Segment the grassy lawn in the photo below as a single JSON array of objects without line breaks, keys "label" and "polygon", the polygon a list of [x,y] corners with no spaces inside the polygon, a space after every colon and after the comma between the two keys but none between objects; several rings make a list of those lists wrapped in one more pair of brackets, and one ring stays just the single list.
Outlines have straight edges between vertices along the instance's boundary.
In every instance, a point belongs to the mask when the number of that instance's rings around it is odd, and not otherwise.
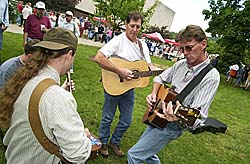
[{"label": "grassy lawn", "polygon": [[[162,164],[234,164],[248,164],[250,160],[250,130],[249,126],[250,104],[250,90],[246,91],[240,88],[235,87],[231,84],[225,83],[225,76],[221,74],[221,83],[215,99],[212,104],[209,111],[209,116],[217,119],[227,124],[229,128],[225,134],[214,134],[206,132],[194,135],[188,132],[186,132],[178,139],[174,141],[167,146],[158,154],[161,160]],[[78,111],[83,121],[85,126],[89,128],[94,134],[98,135],[98,130],[102,112],[103,96],[103,90],[102,85],[99,81],[101,72],[98,65],[90,61],[88,57],[96,54],[98,48],[84,45],[79,45],[74,64],[75,74],[71,75],[76,84],[76,90],[74,94],[78,104]],[[124,151],[126,151],[135,144],[143,132],[146,126],[141,121],[143,115],[146,108],[146,95],[150,93],[152,84],[152,79],[150,84],[148,87],[140,89],[136,89],[135,106],[133,117],[133,123],[124,136],[121,145]],[[3,49],[1,52],[3,61],[22,53],[22,35],[5,32],[4,35],[4,42]],[[89,161],[90,164],[98,164],[102,163],[107,164],[126,164],[126,158],[119,158],[114,156],[111,151],[111,155],[106,159],[99,157],[93,161]],[[152,62],[166,66],[170,66],[174,63],[165,60],[153,57]],[[1,142],[0,163],[6,163],[4,156],[4,152]],[[118,111],[112,125],[113,130],[118,120],[119,113]]]}]

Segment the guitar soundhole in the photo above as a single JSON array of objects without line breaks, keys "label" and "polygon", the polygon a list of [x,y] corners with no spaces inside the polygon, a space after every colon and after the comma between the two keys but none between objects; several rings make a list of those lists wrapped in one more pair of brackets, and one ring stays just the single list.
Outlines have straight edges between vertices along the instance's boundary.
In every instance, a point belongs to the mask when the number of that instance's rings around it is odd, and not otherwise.
[{"label": "guitar soundhole", "polygon": [[137,70],[132,70],[134,76],[133,79],[138,79],[140,76],[140,72]]}]

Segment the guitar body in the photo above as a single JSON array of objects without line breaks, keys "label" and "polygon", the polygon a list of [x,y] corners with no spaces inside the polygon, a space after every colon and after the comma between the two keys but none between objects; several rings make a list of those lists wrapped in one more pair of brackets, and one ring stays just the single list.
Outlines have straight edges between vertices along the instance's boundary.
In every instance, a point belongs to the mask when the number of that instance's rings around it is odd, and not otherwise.
[{"label": "guitar body", "polygon": [[[118,74],[117,74],[113,72],[102,69],[102,80],[104,88],[106,92],[112,95],[120,95],[133,88],[137,88],[144,87],[148,86],[149,82],[149,77],[135,77],[134,79],[130,80],[121,79]],[[133,62],[127,61],[123,59],[115,57],[113,57],[109,59],[112,63],[121,68],[126,68],[132,71],[133,72],[149,71],[148,64],[143,60],[135,61]]]},{"label": "guitar body", "polygon": [[[152,110],[147,109],[142,119],[143,123],[150,125],[157,128],[161,130],[165,127],[168,122],[167,120],[156,115],[155,111],[157,111],[159,113],[163,113],[163,111],[161,108],[161,102],[163,101],[167,103],[170,101],[172,101],[177,95],[177,93],[169,88],[166,88],[163,84],[159,89],[157,94],[157,98],[156,103],[153,108]],[[189,108],[179,105],[180,106],[176,106],[173,110],[173,113],[179,118],[178,123],[184,127],[191,127],[195,123],[196,119],[200,117],[200,113],[199,109]]]},{"label": "guitar body", "polygon": [[[156,127],[160,129],[163,129],[166,125],[169,122],[165,119],[161,118],[160,117],[156,115],[154,111],[156,111],[160,113],[163,113],[162,109],[156,106],[160,105],[161,107],[161,101],[165,101],[167,102],[171,101],[169,100],[166,101],[166,98],[170,99],[170,93],[169,95],[170,89],[171,88],[166,87],[163,85],[162,84],[157,93],[157,97],[156,104],[154,106],[152,111],[151,112],[148,108],[146,111],[143,117],[142,122],[149,125]],[[174,98],[173,96],[172,100]]]},{"label": "guitar body", "polygon": [[[152,113],[147,109],[145,112],[145,113],[143,117],[143,123],[148,124],[146,125],[150,125],[159,129],[163,129],[166,125],[168,122],[167,120],[159,117],[154,113]],[[156,110],[161,113],[159,110],[160,110],[159,108],[157,109]]]}]

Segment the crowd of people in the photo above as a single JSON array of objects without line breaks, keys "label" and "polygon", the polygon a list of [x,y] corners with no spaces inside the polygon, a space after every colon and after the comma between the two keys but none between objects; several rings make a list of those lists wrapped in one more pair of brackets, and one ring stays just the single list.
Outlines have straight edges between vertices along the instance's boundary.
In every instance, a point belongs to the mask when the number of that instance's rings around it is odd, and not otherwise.
[{"label": "crowd of people", "polygon": [[[151,63],[151,56],[155,51],[150,50],[147,42],[138,38],[144,19],[140,12],[135,11],[128,14],[126,20],[126,28],[124,32],[118,30],[113,38],[112,29],[106,29],[102,24],[93,31],[81,24],[89,21],[79,19],[79,24],[72,11],[65,11],[65,18],[56,15],[52,12],[47,17],[45,13],[45,3],[40,1],[35,4],[36,13],[28,16],[24,22],[24,44],[25,50],[24,54],[6,61],[0,68],[0,101],[1,105],[0,118],[0,128],[8,128],[2,143],[7,147],[5,154],[8,163],[53,163],[57,164],[60,160],[72,163],[85,163],[90,156],[92,144],[89,131],[85,126],[77,110],[77,102],[72,94],[66,90],[70,87],[74,87],[73,82],[67,80],[61,85],[60,78],[72,69],[78,43],[78,38],[85,34],[96,40],[107,42],[91,60],[96,63],[103,69],[118,74],[121,80],[132,81],[135,73],[126,67],[119,67],[108,59],[114,56],[133,62],[142,59],[151,70],[159,70]],[[136,144],[127,151],[127,164],[136,164],[145,163],[160,164],[160,159],[156,154],[172,141],[178,138],[186,131],[194,129],[198,126],[203,125],[208,115],[210,106],[217,91],[220,81],[220,75],[216,68],[212,67],[197,84],[183,99],[171,100],[167,103],[161,102],[162,113],[155,110],[155,114],[169,122],[162,130],[148,124],[147,127]],[[210,65],[210,59],[206,52],[207,38],[203,30],[198,25],[188,25],[178,33],[179,48],[170,45],[154,46],[158,47],[160,56],[164,57],[172,51],[182,55],[185,59],[176,61],[173,65],[154,78],[152,91],[146,98],[147,105],[150,112],[156,102],[158,91],[163,84],[169,84],[175,92],[179,94]],[[105,158],[109,157],[111,149],[117,157],[125,157],[126,153],[121,146],[123,136],[132,123],[135,99],[135,92],[133,88],[118,95],[113,95],[104,90],[104,101],[98,136],[102,144],[100,154]],[[45,135],[42,139],[47,139],[60,150],[51,154],[49,149],[44,149],[43,142],[39,141],[32,124],[30,112],[34,107],[32,100],[36,99],[37,89],[49,79],[54,82],[44,90],[37,106],[37,114],[40,119],[40,125]],[[191,127],[182,127],[173,111],[175,104],[180,104],[193,108],[200,109],[200,116]],[[110,130],[117,110],[119,110],[119,120],[113,132]],[[2,28],[8,25],[5,21]]]},{"label": "crowd of people", "polygon": [[150,52],[150,55],[169,60],[177,61],[184,58],[184,55],[182,51],[180,50],[178,45],[168,43],[164,43],[160,41],[152,40],[154,39],[145,38],[145,42],[147,43],[148,48]]},{"label": "crowd of people", "polygon": [[228,70],[226,74],[227,78],[226,81],[230,83],[233,83],[236,87],[240,87],[245,89],[247,90],[250,86],[250,67],[246,67],[243,63],[237,63],[230,65]]}]

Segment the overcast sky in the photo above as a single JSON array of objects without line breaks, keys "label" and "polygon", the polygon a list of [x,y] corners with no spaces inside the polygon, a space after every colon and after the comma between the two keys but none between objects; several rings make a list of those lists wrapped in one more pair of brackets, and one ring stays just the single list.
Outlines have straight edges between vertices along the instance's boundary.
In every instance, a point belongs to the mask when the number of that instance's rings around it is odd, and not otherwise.
[{"label": "overcast sky", "polygon": [[165,4],[171,9],[175,11],[175,15],[171,26],[170,31],[177,32],[186,27],[187,25],[192,24],[198,25],[202,27],[203,30],[206,30],[208,27],[208,22],[206,21],[204,21],[204,15],[202,15],[202,10],[205,9],[209,9],[209,7],[208,0],[160,0]]}]

